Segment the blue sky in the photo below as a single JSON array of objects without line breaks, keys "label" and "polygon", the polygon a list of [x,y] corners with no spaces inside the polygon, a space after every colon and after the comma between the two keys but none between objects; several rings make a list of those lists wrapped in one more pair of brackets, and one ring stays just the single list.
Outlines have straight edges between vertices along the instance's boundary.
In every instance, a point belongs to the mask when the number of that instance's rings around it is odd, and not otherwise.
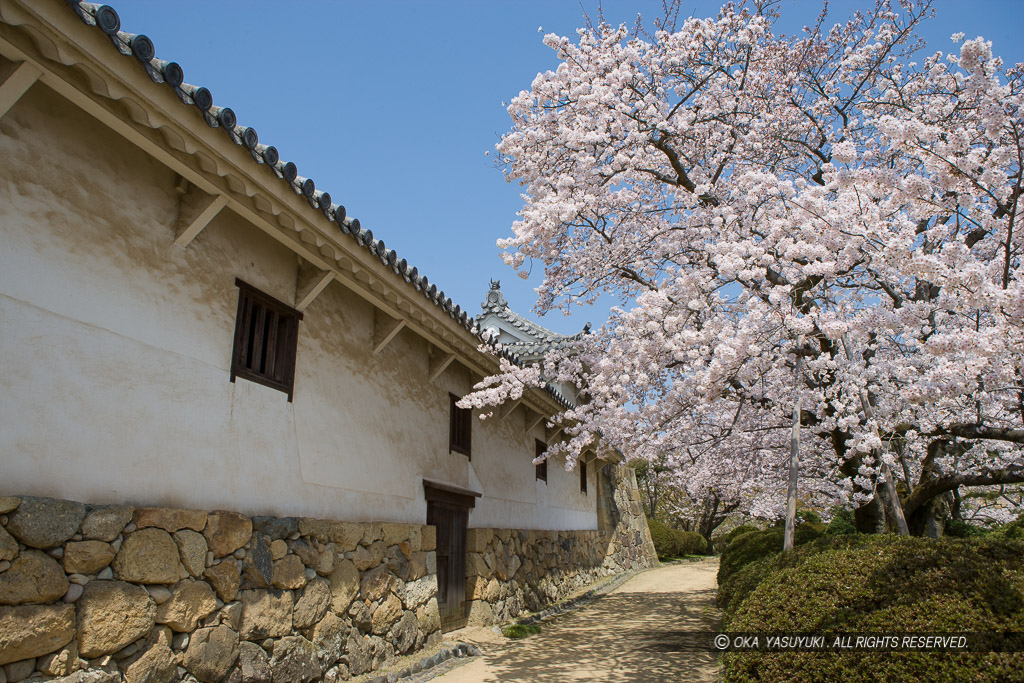
[{"label": "blue sky", "polygon": [[[469,312],[476,314],[491,278],[499,278],[512,307],[525,314],[534,304],[538,274],[525,283],[501,262],[495,240],[507,236],[521,203],[518,186],[507,184],[488,153],[510,125],[503,103],[528,87],[537,73],[558,66],[537,28],[572,36],[587,12],[596,17],[596,0],[440,1],[384,0],[299,2],[179,0],[164,2],[113,0],[125,31],[147,34],[155,43],[157,56],[181,64],[188,82],[209,88],[217,105],[232,107],[241,125],[254,127],[264,144],[271,144],[332,197]],[[993,40],[995,52],[1009,62],[1024,61],[1024,2],[1017,0],[938,0],[936,18],[927,22],[922,32],[931,49],[950,50],[949,36],[956,31]],[[633,23],[638,11],[649,21],[661,14],[661,0],[607,1],[601,3],[608,21]],[[822,4],[816,0],[783,0],[781,32],[793,32],[815,20]],[[554,312],[541,323],[563,333],[577,332],[587,320],[602,323],[607,307],[582,311],[568,319]],[[829,3],[833,23],[873,2],[833,1]],[[721,2],[687,0],[686,13],[704,17],[716,14]]]}]

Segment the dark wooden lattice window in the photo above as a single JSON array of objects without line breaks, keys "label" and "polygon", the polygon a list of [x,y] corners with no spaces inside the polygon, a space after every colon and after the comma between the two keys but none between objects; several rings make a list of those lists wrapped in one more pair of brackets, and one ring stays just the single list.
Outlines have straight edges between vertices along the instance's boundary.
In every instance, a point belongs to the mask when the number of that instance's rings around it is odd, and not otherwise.
[{"label": "dark wooden lattice window", "polygon": [[[536,465],[536,479],[547,482],[547,458],[545,460]],[[535,457],[539,457],[547,450],[547,445],[542,441],[536,439]]]},{"label": "dark wooden lattice window", "polygon": [[472,410],[460,408],[455,404],[461,398],[450,393],[450,450],[467,456],[471,459]]},{"label": "dark wooden lattice window", "polygon": [[231,371],[231,382],[240,377],[285,392],[288,396],[288,402],[292,400],[297,342],[298,324],[302,317],[302,313],[271,297],[236,278],[236,284],[239,288],[239,297]]},{"label": "dark wooden lattice window", "polygon": [[582,460],[578,461],[580,476],[580,491],[585,494],[588,492],[587,477],[587,463]]}]

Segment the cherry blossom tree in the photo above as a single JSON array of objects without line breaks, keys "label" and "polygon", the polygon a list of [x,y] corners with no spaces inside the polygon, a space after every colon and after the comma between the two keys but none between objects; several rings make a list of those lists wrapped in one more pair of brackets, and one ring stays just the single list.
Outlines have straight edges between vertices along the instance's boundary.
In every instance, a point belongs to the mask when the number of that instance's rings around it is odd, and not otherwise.
[{"label": "cherry blossom tree", "polygon": [[1020,200],[1024,151],[1024,64],[1006,68],[984,40],[953,36],[953,52],[925,52],[914,30],[931,12],[929,0],[881,1],[871,10],[829,28],[824,11],[817,24],[792,37],[773,32],[778,10],[772,1],[725,6],[716,18],[678,20],[676,3],[651,32],[598,22],[580,30],[574,39],[548,34],[543,40],[559,57],[558,69],[541,74],[507,106],[514,125],[497,146],[507,179],[522,184],[524,204],[510,238],[500,241],[506,262],[526,274],[535,263],[545,267],[536,310],[572,309],[610,293],[622,301],[601,329],[547,358],[543,367],[521,368],[507,363],[466,399],[466,405],[492,406],[546,381],[571,381],[584,388],[577,407],[559,415],[568,439],[558,447],[571,462],[600,441],[632,457],[674,457],[694,486],[733,485],[737,496],[782,511],[794,405],[800,400],[800,498],[849,502],[861,531],[895,528],[901,511],[914,534],[923,532],[938,496],[966,488],[1024,482],[1024,289]]}]

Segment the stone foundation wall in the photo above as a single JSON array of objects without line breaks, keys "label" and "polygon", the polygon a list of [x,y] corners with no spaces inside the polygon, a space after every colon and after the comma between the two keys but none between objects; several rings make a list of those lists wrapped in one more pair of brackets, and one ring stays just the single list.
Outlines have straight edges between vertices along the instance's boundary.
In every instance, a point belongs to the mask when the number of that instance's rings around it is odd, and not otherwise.
[{"label": "stone foundation wall", "polygon": [[633,470],[627,467],[608,464],[598,471],[598,531],[547,531],[496,529],[469,529],[467,539],[467,608],[470,625],[488,625],[510,621],[525,612],[538,611],[551,603],[562,599],[604,576],[658,566],[657,556],[644,515]]},{"label": "stone foundation wall", "polygon": [[0,512],[0,682],[59,679],[76,683],[127,681],[131,683],[170,681],[234,682],[338,680],[390,665],[397,656],[440,641],[434,527],[402,524],[344,523],[305,518],[248,517],[234,512],[88,505],[56,499],[1,497]]},{"label": "stone foundation wall", "polygon": [[599,470],[597,514],[598,526],[606,543],[604,567],[616,573],[658,566],[657,553],[652,540],[633,469],[625,466],[608,464]]},{"label": "stone foundation wall", "polygon": [[496,529],[470,529],[467,538],[467,583],[466,594],[469,625],[490,625],[513,619],[525,611],[535,611],[612,572],[604,567],[603,545],[598,531],[547,531]]}]

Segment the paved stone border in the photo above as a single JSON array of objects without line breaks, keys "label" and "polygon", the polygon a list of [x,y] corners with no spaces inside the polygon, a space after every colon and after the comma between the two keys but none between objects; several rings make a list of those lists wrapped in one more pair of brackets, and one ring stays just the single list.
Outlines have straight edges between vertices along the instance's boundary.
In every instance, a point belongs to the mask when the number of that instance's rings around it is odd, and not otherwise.
[{"label": "paved stone border", "polygon": [[421,683],[437,676],[458,666],[463,662],[459,660],[482,655],[481,650],[477,646],[467,643],[459,642],[430,656],[423,657],[415,662],[396,671],[392,671],[371,678],[361,679],[355,679],[354,683],[395,683],[400,680],[406,683]]}]

